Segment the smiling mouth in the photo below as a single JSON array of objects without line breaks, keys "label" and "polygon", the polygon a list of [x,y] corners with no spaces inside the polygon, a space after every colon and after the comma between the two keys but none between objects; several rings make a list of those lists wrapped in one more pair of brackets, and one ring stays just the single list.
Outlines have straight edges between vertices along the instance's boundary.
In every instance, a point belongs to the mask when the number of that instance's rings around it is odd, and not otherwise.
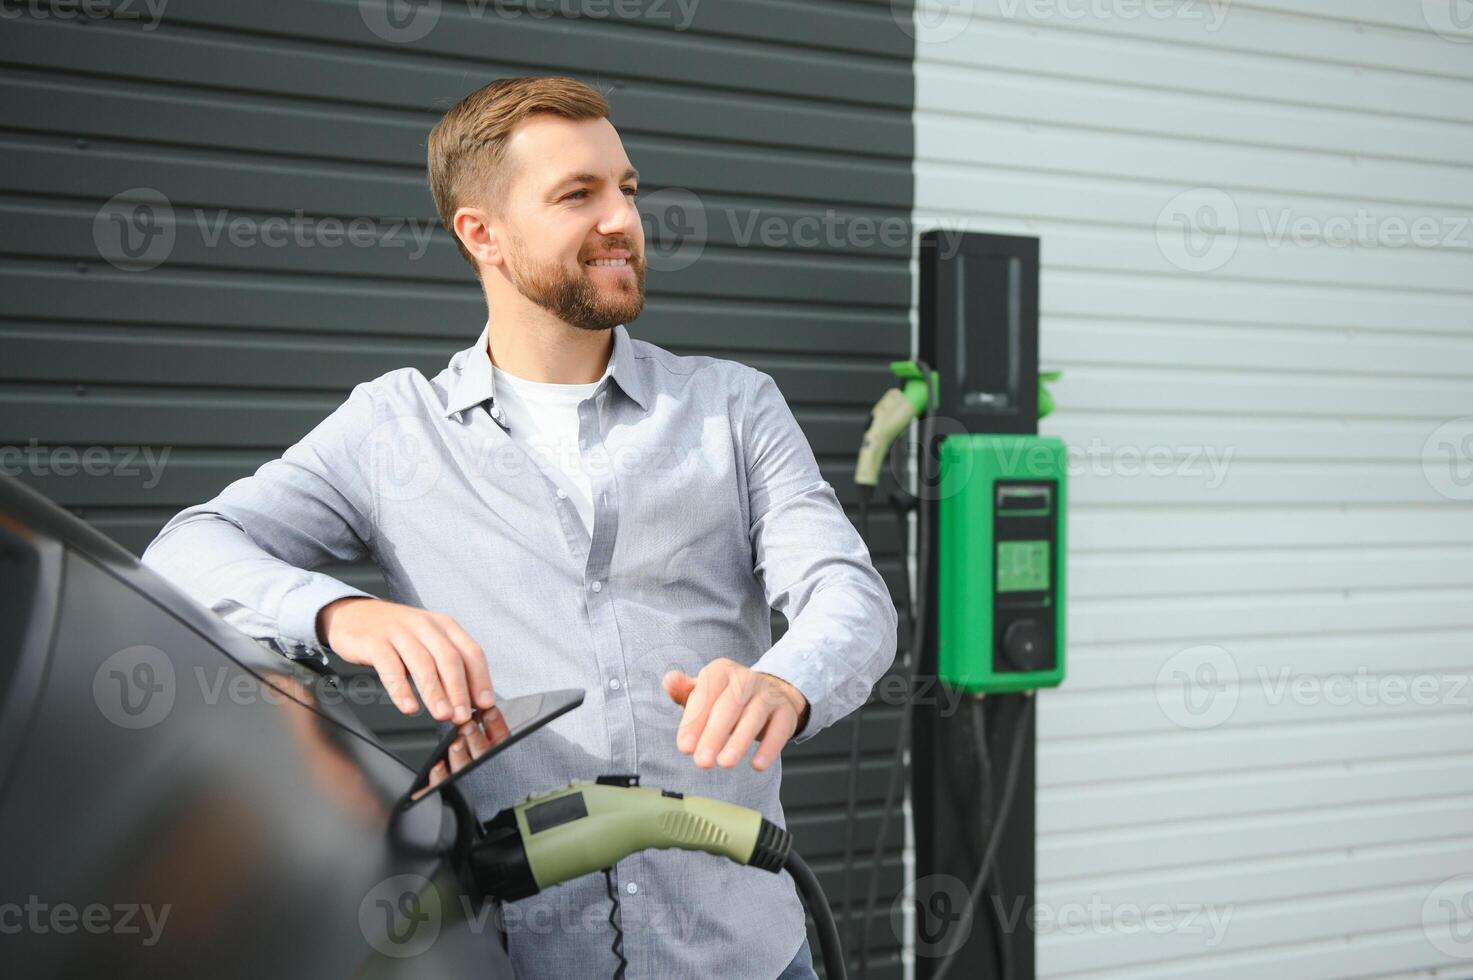
[{"label": "smiling mouth", "polygon": [[585,264],[592,267],[607,268],[628,268],[628,259],[620,259],[598,259],[590,260]]}]

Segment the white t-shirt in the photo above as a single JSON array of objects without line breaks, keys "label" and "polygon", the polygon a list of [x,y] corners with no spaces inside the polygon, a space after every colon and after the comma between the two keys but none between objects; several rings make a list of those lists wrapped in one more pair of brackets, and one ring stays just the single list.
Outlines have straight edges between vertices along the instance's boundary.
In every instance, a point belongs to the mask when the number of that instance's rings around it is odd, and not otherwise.
[{"label": "white t-shirt", "polygon": [[600,380],[584,384],[563,384],[536,382],[509,374],[493,364],[495,400],[505,413],[511,436],[543,467],[574,504],[586,528],[592,533],[593,517],[591,482],[583,471],[578,440],[579,432],[578,405],[593,394],[612,367],[612,356]]}]

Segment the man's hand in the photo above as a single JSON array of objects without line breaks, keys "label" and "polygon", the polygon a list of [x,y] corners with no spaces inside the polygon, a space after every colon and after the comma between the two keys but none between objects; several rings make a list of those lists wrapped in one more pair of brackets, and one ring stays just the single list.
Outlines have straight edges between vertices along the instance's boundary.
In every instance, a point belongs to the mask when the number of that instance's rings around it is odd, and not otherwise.
[{"label": "man's hand", "polygon": [[675,669],[662,679],[665,692],[685,709],[677,733],[677,748],[684,754],[693,755],[696,766],[710,769],[715,763],[727,769],[739,763],[755,738],[761,740],[751,765],[760,772],[768,768],[791,737],[806,724],[809,706],[805,697],[793,685],[773,675],[755,671],[724,657],[705,665],[694,679]]},{"label": "man's hand", "polygon": [[450,720],[459,725],[471,720],[472,692],[475,706],[485,710],[494,707],[495,700],[485,656],[473,639],[449,615],[362,596],[350,596],[330,602],[319,611],[317,622],[319,638],[348,663],[373,666],[386,690],[404,714],[413,716],[419,709],[407,677],[411,675],[421,697],[437,722]]}]

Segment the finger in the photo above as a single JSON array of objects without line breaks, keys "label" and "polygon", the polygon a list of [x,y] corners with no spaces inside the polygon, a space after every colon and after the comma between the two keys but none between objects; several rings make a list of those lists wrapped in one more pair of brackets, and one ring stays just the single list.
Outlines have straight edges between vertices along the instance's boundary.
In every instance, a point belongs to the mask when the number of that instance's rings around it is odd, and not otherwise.
[{"label": "finger", "polygon": [[689,694],[695,685],[695,681],[679,670],[671,670],[666,672],[662,679],[662,687],[665,692],[675,703],[684,705]]},{"label": "finger", "polygon": [[706,672],[703,677],[698,677],[685,702],[685,709],[677,731],[677,747],[684,755],[693,753],[711,707],[726,685],[727,677],[724,672]]},{"label": "finger", "polygon": [[757,697],[748,702],[729,738],[717,757],[718,764],[727,769],[735,765],[746,755],[748,749],[766,724],[774,708],[765,698]]},{"label": "finger", "polygon": [[449,778],[449,772],[444,761],[437,762],[431,769],[428,784],[431,788]]},{"label": "finger", "polygon": [[452,711],[440,682],[437,665],[428,650],[413,635],[405,635],[395,640],[395,648],[413,678],[422,700],[434,718],[440,721],[448,720]]},{"label": "finger", "polygon": [[448,637],[460,652],[466,664],[468,681],[477,707],[487,709],[493,706],[495,702],[494,690],[485,654],[481,648],[452,617],[445,616],[441,621]]},{"label": "finger", "polygon": [[746,705],[738,688],[729,683],[725,690],[716,700],[701,732],[695,754],[696,765],[702,768],[709,768],[715,764],[717,752],[727,741],[735,724],[741,716]]},{"label": "finger", "polygon": [[477,759],[489,749],[490,743],[482,726],[477,718],[473,719],[461,727],[462,734],[466,741],[470,758]]},{"label": "finger", "polygon": [[468,721],[471,716],[470,696],[466,678],[467,666],[461,653],[437,626],[431,626],[422,632],[420,639],[435,661],[436,670],[451,707],[451,720],[458,725]]},{"label": "finger", "polygon": [[403,713],[407,715],[412,715],[418,712],[418,704],[401,659],[392,648],[385,647],[373,653],[371,662],[388,694]]},{"label": "finger", "polygon": [[458,772],[466,766],[470,760],[465,736],[461,735],[452,741],[448,750],[448,758],[451,771]]},{"label": "finger", "polygon": [[491,746],[499,744],[510,736],[509,726],[499,708],[494,706],[481,713],[481,721]]},{"label": "finger", "polygon": [[769,717],[768,725],[752,761],[752,767],[758,771],[765,771],[773,762],[796,730],[797,716],[790,704],[776,709]]}]

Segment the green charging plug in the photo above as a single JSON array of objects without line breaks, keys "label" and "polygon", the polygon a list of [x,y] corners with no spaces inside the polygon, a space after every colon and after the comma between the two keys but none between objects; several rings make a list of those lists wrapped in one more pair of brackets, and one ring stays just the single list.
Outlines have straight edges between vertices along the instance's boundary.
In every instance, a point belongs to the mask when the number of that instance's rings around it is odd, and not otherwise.
[{"label": "green charging plug", "polygon": [[471,866],[486,892],[507,902],[528,897],[548,887],[611,867],[626,856],[652,847],[702,851],[774,873],[782,870],[791,846],[790,834],[751,809],[716,800],[636,785],[633,776],[604,776],[595,781],[576,781],[563,788],[533,797],[500,813],[485,825],[486,837],[471,854]]},{"label": "green charging plug", "polygon": [[[894,441],[916,417],[924,413],[930,399],[930,387],[922,369],[914,360],[890,362],[890,369],[895,376],[904,382],[903,388],[892,388],[887,390],[871,411],[871,423],[864,434],[857,458],[854,478],[857,486],[872,489],[876,486],[885,457]],[[931,381],[939,385],[939,375],[933,371]]]}]

